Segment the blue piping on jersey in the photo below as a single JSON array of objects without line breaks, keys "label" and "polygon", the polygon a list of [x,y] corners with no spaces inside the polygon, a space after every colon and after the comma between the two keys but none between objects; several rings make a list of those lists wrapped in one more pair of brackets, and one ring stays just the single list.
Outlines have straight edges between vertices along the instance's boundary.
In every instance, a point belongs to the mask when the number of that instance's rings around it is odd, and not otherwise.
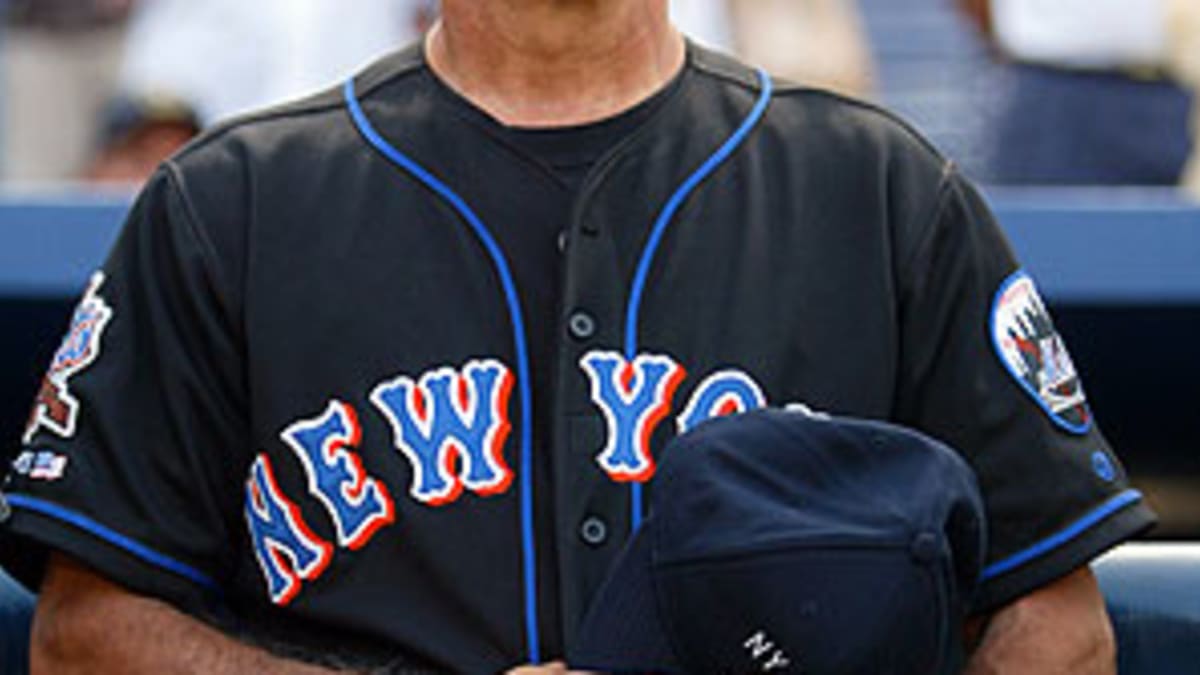
[{"label": "blue piping on jersey", "polygon": [[502,286],[511,320],[517,364],[517,378],[522,416],[520,451],[520,505],[522,540],[522,554],[527,647],[530,663],[541,663],[538,616],[532,482],[532,403],[531,380],[524,320],[514,280],[503,252],[485,225],[464,200],[443,182],[400,151],[377,132],[364,112],[356,96],[354,82],[352,78],[345,83],[343,93],[349,111],[357,128],[370,145],[437,194],[456,210],[481,242],[490,256]]},{"label": "blue piping on jersey", "polygon": [[[656,252],[669,225],[683,203],[705,178],[733,154],[764,115],[773,93],[773,84],[769,75],[760,69],[757,73],[760,85],[760,94],[753,108],[735,131],[668,199],[651,230],[635,273],[628,302],[625,325],[625,359],[632,364],[638,353],[638,319],[647,280]],[[642,483],[633,483],[631,487],[631,530],[636,531],[641,525],[643,510]]]},{"label": "blue piping on jersey", "polygon": [[986,581],[1006,573],[1065,544],[1115,513],[1141,500],[1143,496],[1140,491],[1129,489],[1111,498],[1064,529],[1009,557],[987,566],[981,573],[981,581]]},{"label": "blue piping on jersey", "polygon": [[112,545],[125,550],[139,559],[196,583],[216,593],[220,593],[220,587],[208,576],[192,567],[156,551],[87,517],[53,503],[36,498],[22,495],[7,495],[5,498],[10,505],[59,520],[85,531]]}]

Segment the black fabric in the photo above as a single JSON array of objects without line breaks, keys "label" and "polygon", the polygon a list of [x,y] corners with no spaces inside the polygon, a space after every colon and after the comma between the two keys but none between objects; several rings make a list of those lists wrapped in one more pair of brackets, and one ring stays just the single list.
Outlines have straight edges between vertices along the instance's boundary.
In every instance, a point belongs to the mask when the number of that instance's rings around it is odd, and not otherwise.
[{"label": "black fabric", "polygon": [[[430,72],[426,70],[425,77],[432,88],[438,91],[456,114],[499,142],[507,145],[542,167],[554,177],[569,195],[574,195],[580,188],[587,174],[606,152],[613,148],[645,122],[678,90],[689,71],[685,69],[652,96],[619,115],[596,122],[571,127],[522,127],[506,125],[470,103]],[[570,214],[564,212],[562,222],[567,222]]]},{"label": "black fabric", "polygon": [[[675,631],[688,640],[684,666],[672,672],[695,674],[706,673],[755,672],[770,663],[776,672],[860,675],[950,675],[956,672],[945,665],[949,656],[943,654],[952,614],[944,607],[946,593],[939,570],[912,565],[907,546],[892,548],[824,548],[814,551],[783,551],[676,567],[662,573],[661,592],[671,598],[671,613],[682,625]],[[805,593],[788,592],[798,578],[809,579]],[[765,652],[757,657],[751,640],[760,635]]]},{"label": "black fabric", "polygon": [[[282,615],[316,626],[333,625],[424,663],[460,672],[493,672],[526,661],[519,481],[533,483],[541,641],[545,658],[560,655],[629,530],[630,487],[600,469],[608,429],[580,363],[586,355],[622,351],[629,289],[650,225],[676,190],[739,126],[760,94],[752,72],[734,61],[692,46],[686,72],[668,95],[596,161],[573,196],[537,161],[448,110],[416,48],[387,57],[355,80],[363,111],[384,138],[458,193],[490,228],[513,268],[525,313],[533,362],[533,412],[522,410],[515,389],[506,406],[511,429],[498,452],[512,479],[492,491],[465,489],[438,505],[417,499],[417,471],[372,393],[387,384],[489,361],[515,368],[513,335],[496,272],[482,245],[445,201],[366,143],[336,91],[239,120],[209,133],[167,163],[145,190],[111,256],[98,292],[113,310],[95,361],[66,379],[81,408],[74,435],[38,429],[24,450],[67,461],[58,480],[13,471],[3,487],[14,507],[0,551],[5,563],[39,544],[66,549],[133,589],[185,602],[179,586],[207,595],[189,576],[211,579],[231,613],[267,621]],[[782,86],[746,142],[682,203],[651,266],[636,334],[639,352],[673,360],[683,377],[650,436],[657,453],[705,378],[733,368],[755,381],[768,403],[802,402],[831,412],[910,423],[959,448],[979,473],[994,532],[988,562],[1002,561],[1063,531],[1127,488],[1119,465],[1110,481],[1092,470],[1093,453],[1111,454],[1097,429],[1074,435],[1058,427],[1002,367],[986,340],[991,295],[1017,267],[995,223],[955,169],[886,112],[819,92]],[[331,451],[389,493],[395,516],[351,547],[339,542],[335,523],[284,430],[347,405],[361,433]],[[250,467],[268,462],[279,492],[330,557],[300,581],[286,607],[272,604],[248,528]],[[1143,505],[1133,504],[1045,555],[1033,557],[992,582],[994,605],[1027,591],[1152,522]],[[53,505],[103,527],[109,538],[67,523],[53,529],[26,499]],[[528,414],[535,422],[533,475],[519,473],[519,432]],[[590,544],[578,532],[587,517],[602,518],[609,536]],[[157,571],[147,571],[146,554],[109,543],[113,532],[150,551]],[[595,329],[575,337],[567,319],[585,312]],[[564,228],[570,243],[561,259],[554,242]],[[439,466],[466,471],[446,450]]]}]

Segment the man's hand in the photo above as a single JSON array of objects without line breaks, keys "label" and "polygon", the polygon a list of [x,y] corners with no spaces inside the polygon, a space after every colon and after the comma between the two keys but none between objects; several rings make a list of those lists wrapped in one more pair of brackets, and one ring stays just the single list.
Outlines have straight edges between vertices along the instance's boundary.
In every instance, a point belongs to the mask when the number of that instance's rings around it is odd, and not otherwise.
[{"label": "man's hand", "polygon": [[561,662],[554,662],[538,666],[530,665],[519,667],[511,670],[505,675],[598,675],[584,671],[569,670],[565,664]]},{"label": "man's hand", "polygon": [[1084,567],[1017,600],[995,613],[988,624],[979,647],[971,658],[964,675],[983,675],[1017,673],[1026,675],[1086,673],[1090,675],[1115,675],[1115,640],[1102,595],[1090,568]]},{"label": "man's hand", "polygon": [[217,675],[237,673],[314,675],[331,671],[276,658],[264,651],[244,645],[159,601],[132,593],[110,582],[66,556],[56,554],[51,557],[40,593],[34,621],[31,654],[32,675],[69,675],[75,673],[188,673]]}]

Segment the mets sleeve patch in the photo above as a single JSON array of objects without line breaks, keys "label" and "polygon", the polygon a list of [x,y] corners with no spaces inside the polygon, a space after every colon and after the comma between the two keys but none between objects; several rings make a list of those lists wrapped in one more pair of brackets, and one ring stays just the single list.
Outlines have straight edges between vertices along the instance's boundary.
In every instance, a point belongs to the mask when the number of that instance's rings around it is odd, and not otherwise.
[{"label": "mets sleeve patch", "polygon": [[73,376],[89,367],[99,356],[103,332],[113,315],[112,310],[100,293],[100,289],[105,279],[104,273],[98,271],[92,276],[86,292],[74,312],[68,332],[52,359],[51,364],[41,384],[23,436],[23,442],[29,445],[38,431],[44,429],[64,438],[71,438],[75,433],[80,404],[70,390],[70,381]]},{"label": "mets sleeve patch", "polygon": [[1083,434],[1090,430],[1092,419],[1080,379],[1063,340],[1057,331],[1032,278],[1021,269],[1005,280],[997,292],[993,303],[990,320],[990,331],[998,358],[1022,388],[1034,399],[1056,425],[1072,433]]}]

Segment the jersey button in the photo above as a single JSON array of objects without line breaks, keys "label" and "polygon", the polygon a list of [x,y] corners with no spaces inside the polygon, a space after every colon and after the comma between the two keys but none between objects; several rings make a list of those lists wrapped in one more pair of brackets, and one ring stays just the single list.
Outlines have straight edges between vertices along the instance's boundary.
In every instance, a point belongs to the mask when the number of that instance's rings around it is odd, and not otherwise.
[{"label": "jersey button", "polygon": [[599,547],[607,541],[608,535],[608,528],[606,522],[598,516],[588,516],[582,523],[580,527],[580,536],[584,542],[593,547]]},{"label": "jersey button", "polygon": [[569,317],[568,326],[571,335],[577,339],[581,340],[585,340],[594,336],[597,328],[595,319],[587,313],[582,311],[576,311]]},{"label": "jersey button", "polygon": [[562,254],[566,252],[569,241],[569,236],[568,231],[564,230],[559,232],[557,239],[557,245],[558,251]]}]

